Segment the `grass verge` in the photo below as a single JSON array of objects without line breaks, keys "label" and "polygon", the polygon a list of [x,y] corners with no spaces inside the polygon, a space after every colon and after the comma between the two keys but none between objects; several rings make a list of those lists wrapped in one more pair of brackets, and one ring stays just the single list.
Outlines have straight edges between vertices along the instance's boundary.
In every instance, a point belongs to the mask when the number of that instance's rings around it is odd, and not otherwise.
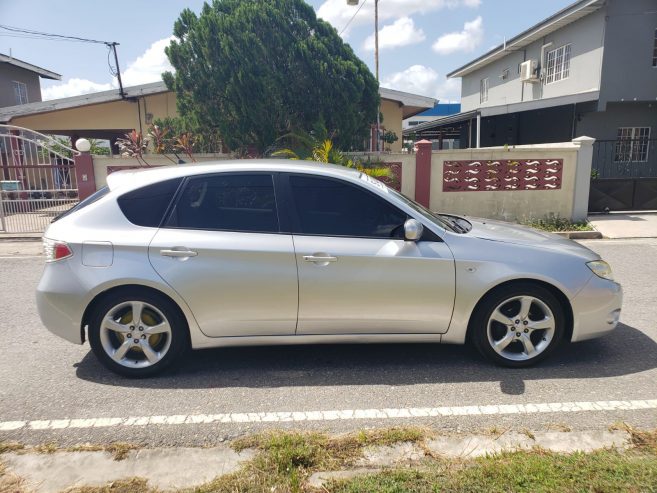
[{"label": "grass verge", "polygon": [[[368,446],[391,445],[400,442],[413,442],[421,447],[431,432],[420,428],[399,428],[366,431],[334,437],[319,433],[271,432],[238,439],[231,444],[235,450],[255,449],[258,454],[238,471],[196,488],[182,491],[189,493],[233,493],[333,492],[340,493],[377,492],[387,493],[408,492],[419,493],[440,492],[461,493],[490,492],[494,493],[601,492],[657,492],[657,431],[642,431],[620,424],[613,427],[631,433],[632,448],[626,451],[602,450],[587,454],[579,453],[567,455],[537,450],[508,453],[468,460],[457,460],[428,456],[415,468],[394,468],[344,481],[329,482],[320,491],[308,487],[308,479],[313,472],[350,469]],[[134,478],[114,482],[105,486],[77,488],[67,493],[157,493],[144,479]],[[18,478],[8,476],[0,466],[0,493],[21,492]]]},{"label": "grass verge", "polygon": [[522,224],[539,230],[551,232],[580,231],[593,231],[593,228],[586,221],[582,222],[571,222],[570,220],[556,216],[550,216],[543,218],[530,218],[522,221]]},{"label": "grass verge", "polygon": [[117,442],[103,445],[91,444],[82,444],[69,447],[60,447],[58,444],[50,442],[30,447],[24,445],[17,442],[0,442],[0,454],[11,452],[24,453],[33,453],[50,454],[61,451],[74,452],[108,451],[115,460],[119,461],[125,459],[130,451],[138,449],[140,447],[131,443]]},{"label": "grass verge", "polygon": [[349,481],[328,484],[325,490],[338,493],[375,492],[397,492],[432,493],[437,491],[455,493],[485,492],[494,493],[518,492],[522,493],[585,492],[630,492],[657,491],[657,459],[656,455],[637,452],[621,452],[605,450],[587,454],[580,453],[565,455],[538,451],[509,453],[462,462],[452,461],[434,461],[423,470],[391,470],[372,475],[358,477]]}]

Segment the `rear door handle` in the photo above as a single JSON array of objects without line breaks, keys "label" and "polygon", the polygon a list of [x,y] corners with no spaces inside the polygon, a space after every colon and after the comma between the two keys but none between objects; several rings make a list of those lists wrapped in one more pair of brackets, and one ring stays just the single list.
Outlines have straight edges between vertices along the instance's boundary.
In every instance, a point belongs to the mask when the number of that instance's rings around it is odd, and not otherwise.
[{"label": "rear door handle", "polygon": [[178,258],[194,257],[199,254],[195,251],[180,248],[182,249],[172,248],[174,249],[166,249],[160,250],[160,254],[163,256]]},{"label": "rear door handle", "polygon": [[335,262],[338,260],[337,257],[329,256],[319,256],[310,255],[302,257],[304,260],[310,262],[324,263],[331,262]]}]

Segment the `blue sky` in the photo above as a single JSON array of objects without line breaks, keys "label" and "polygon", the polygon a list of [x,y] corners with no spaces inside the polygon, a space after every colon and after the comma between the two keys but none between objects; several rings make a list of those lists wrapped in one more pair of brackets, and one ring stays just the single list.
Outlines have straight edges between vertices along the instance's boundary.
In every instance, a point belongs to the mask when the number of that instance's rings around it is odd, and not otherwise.
[{"label": "blue sky", "polygon": [[[445,74],[516,34],[569,4],[573,0],[379,0],[381,42],[380,64],[382,86],[439,98],[444,101],[459,100],[459,82],[445,80]],[[188,7],[198,12],[203,4],[202,0],[117,0],[102,3],[96,0],[0,0],[0,24],[36,30],[120,42],[119,55],[125,86],[155,81],[168,64],[163,52],[175,20],[182,9]],[[0,52],[16,57],[62,74],[62,81],[42,81],[44,98],[65,97],[83,93],[110,89],[116,84],[109,72],[106,46],[69,42],[57,42],[7,36],[7,32],[0,29]],[[367,1],[343,34],[345,41],[351,44],[357,54],[374,70],[374,56],[370,37],[373,33],[373,0]],[[341,32],[357,8],[347,6],[346,0],[308,0],[318,13]]]}]

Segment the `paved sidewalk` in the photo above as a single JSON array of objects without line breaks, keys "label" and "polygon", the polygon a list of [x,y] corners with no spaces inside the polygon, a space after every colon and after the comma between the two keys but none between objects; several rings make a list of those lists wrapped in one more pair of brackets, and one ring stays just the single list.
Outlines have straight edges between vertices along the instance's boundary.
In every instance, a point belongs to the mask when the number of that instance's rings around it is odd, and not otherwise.
[{"label": "paved sidewalk", "polygon": [[43,249],[42,242],[39,238],[33,241],[23,240],[6,240],[0,241],[0,257],[29,257],[39,255],[43,255]]},{"label": "paved sidewalk", "polygon": [[594,215],[587,217],[589,222],[593,228],[601,233],[604,237],[612,239],[629,238],[652,238],[657,237],[657,213],[610,213],[612,214]]}]

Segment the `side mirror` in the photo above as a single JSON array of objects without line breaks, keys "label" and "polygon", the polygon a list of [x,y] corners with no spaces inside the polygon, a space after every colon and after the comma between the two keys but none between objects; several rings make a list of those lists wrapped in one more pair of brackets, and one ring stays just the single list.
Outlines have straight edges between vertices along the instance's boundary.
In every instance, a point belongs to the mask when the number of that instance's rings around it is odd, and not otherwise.
[{"label": "side mirror", "polygon": [[404,233],[406,241],[419,241],[423,234],[423,225],[418,221],[414,219],[408,219],[404,224]]}]

